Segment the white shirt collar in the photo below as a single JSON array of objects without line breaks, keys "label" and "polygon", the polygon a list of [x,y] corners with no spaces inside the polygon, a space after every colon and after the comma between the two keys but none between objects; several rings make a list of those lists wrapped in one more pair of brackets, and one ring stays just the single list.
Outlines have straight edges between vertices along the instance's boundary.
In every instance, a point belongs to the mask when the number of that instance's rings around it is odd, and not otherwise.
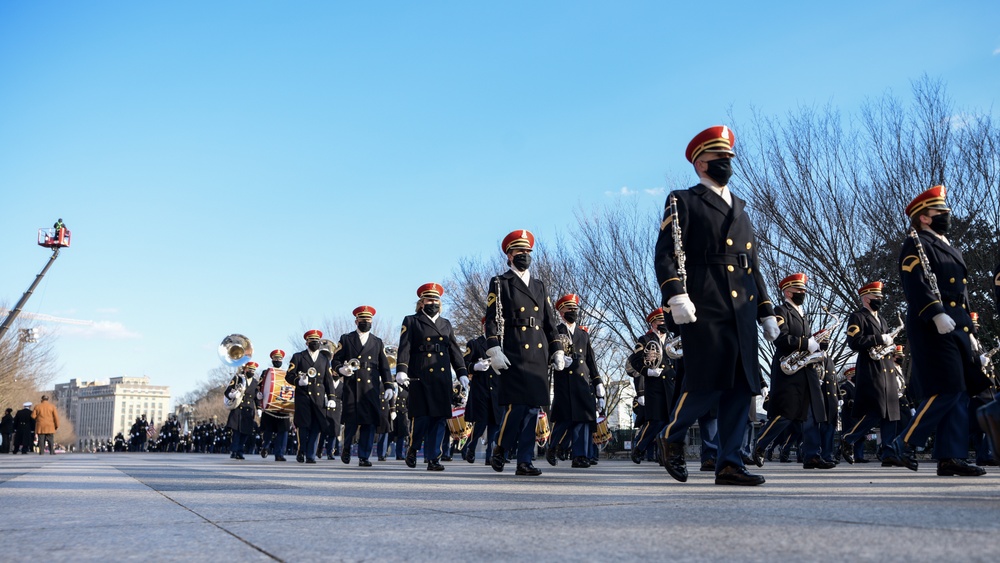
[{"label": "white shirt collar", "polygon": [[436,322],[436,320],[440,317],[440,313],[437,314],[433,316],[427,315],[425,312],[421,311],[422,315],[423,314],[433,321]]},{"label": "white shirt collar", "polygon": [[707,187],[717,195],[718,195],[730,206],[732,206],[732,196],[730,191],[728,185],[720,186],[713,180],[706,176],[699,176],[701,183]]},{"label": "white shirt collar", "polygon": [[529,285],[530,279],[530,269],[525,270],[521,272],[512,267],[509,269],[524,282],[526,286]]},{"label": "white shirt collar", "polygon": [[306,351],[307,351],[309,355],[314,363],[317,359],[320,352],[320,350],[316,350],[315,352],[307,349]]},{"label": "white shirt collar", "polygon": [[786,303],[795,309],[799,314],[801,316],[804,318],[804,313],[801,307],[788,299],[785,299],[785,303]]},{"label": "white shirt collar", "polygon": [[573,324],[564,321],[564,324],[567,328],[569,334],[573,336],[576,327],[576,323],[571,323]]},{"label": "white shirt collar", "polygon": [[362,345],[363,346],[366,344],[370,334],[370,331],[365,332],[359,331],[361,330],[356,330]]}]

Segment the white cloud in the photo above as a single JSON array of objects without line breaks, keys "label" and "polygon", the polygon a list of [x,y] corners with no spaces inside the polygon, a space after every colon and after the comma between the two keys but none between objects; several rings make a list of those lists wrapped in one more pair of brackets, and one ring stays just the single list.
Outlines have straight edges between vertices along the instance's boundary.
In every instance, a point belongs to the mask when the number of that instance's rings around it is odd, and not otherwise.
[{"label": "white cloud", "polygon": [[626,186],[622,186],[618,191],[605,191],[605,196],[624,196],[626,197],[634,195],[637,193],[636,191],[631,189]]},{"label": "white cloud", "polygon": [[69,326],[61,328],[60,332],[67,335],[77,336],[90,339],[118,340],[137,339],[141,338],[141,335],[128,329],[121,322],[103,321],[96,321],[87,325],[77,326]]},{"label": "white cloud", "polygon": [[646,194],[653,196],[661,196],[665,195],[665,187],[658,187],[656,188],[647,189],[643,190]]}]

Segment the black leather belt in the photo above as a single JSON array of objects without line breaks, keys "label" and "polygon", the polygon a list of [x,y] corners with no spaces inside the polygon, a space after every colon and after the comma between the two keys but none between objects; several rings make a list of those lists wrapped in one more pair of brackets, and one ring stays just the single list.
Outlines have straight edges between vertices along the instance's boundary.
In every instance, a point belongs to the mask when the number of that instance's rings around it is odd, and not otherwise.
[{"label": "black leather belt", "polygon": [[425,344],[418,347],[419,352],[437,352],[442,351],[441,345],[437,344]]},{"label": "black leather belt", "polygon": [[695,265],[732,265],[744,269],[749,268],[749,256],[745,253],[737,254],[708,254],[700,259],[692,259],[688,264]]},{"label": "black leather belt", "polygon": [[527,318],[514,318],[514,325],[520,327],[524,327],[526,326],[531,327],[535,326],[535,317],[529,317]]}]

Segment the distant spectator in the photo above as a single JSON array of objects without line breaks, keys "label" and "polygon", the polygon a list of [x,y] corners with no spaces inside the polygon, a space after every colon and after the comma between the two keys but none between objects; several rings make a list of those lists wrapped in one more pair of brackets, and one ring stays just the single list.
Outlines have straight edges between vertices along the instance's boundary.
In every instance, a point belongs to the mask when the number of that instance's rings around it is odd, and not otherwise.
[{"label": "distant spectator", "polygon": [[34,443],[34,434],[35,422],[32,415],[32,402],[25,402],[22,409],[15,414],[14,419],[14,448],[12,453],[19,453],[26,454],[33,449]]},{"label": "distant spectator", "polygon": [[60,229],[64,229],[66,228],[65,224],[61,218],[59,218],[55,223],[52,228],[56,230],[56,236],[58,236],[58,232]]},{"label": "distant spectator", "polygon": [[59,426],[58,414],[56,408],[48,400],[48,396],[42,395],[40,404],[36,407],[31,416],[35,421],[35,431],[38,436],[38,442],[39,456],[44,453],[45,445],[47,442],[50,455],[54,455],[54,434]]},{"label": "distant spectator", "polygon": [[11,453],[11,441],[13,437],[14,425],[14,421],[12,413],[12,408],[6,408],[3,416],[0,420],[0,454]]}]

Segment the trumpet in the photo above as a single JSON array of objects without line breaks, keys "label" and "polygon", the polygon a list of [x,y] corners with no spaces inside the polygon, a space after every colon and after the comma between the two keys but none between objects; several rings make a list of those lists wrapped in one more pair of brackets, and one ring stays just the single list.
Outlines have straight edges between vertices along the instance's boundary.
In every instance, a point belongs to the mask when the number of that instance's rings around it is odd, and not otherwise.
[{"label": "trumpet", "polygon": [[[826,351],[821,350],[811,353],[807,351],[796,351],[782,357],[779,365],[783,373],[790,375],[795,373],[808,365],[822,361],[826,355]],[[831,336],[833,331],[840,323],[840,318],[826,311],[828,315],[832,317],[832,322],[821,330],[816,332],[811,336],[818,342],[826,342]]]},{"label": "trumpet", "polygon": [[[890,344],[877,345],[869,349],[869,357],[874,360],[880,360],[892,354],[895,350],[895,343],[891,342]],[[888,335],[894,340],[897,335],[901,332],[904,327],[904,323],[899,314],[897,315],[900,324]]]},{"label": "trumpet", "polygon": [[313,367],[309,367],[306,373],[306,376],[311,379],[311,378],[315,378],[318,374],[317,370]]},{"label": "trumpet", "polygon": [[349,368],[353,373],[359,370],[361,366],[360,361],[356,358],[350,358],[344,365]]},{"label": "trumpet", "polygon": [[683,357],[682,340],[680,334],[666,339],[663,346],[665,355],[672,359],[679,359]]}]

